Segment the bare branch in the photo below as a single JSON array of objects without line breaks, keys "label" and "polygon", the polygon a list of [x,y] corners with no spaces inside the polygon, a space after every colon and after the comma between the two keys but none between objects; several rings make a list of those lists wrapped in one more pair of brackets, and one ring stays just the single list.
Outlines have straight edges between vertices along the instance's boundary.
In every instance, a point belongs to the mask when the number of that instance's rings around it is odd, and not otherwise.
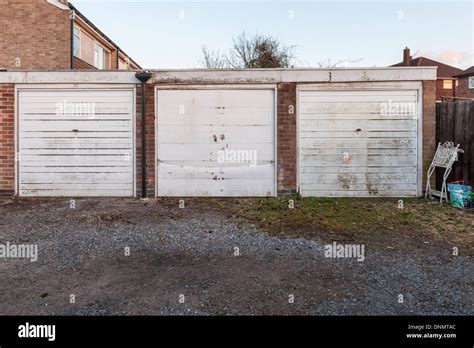
[{"label": "bare branch", "polygon": [[348,63],[357,63],[363,60],[363,58],[351,59],[353,60],[349,59],[345,58],[346,59],[341,59],[335,62],[332,62],[330,58],[327,58],[327,61],[316,62],[320,68],[335,68],[339,66],[340,64],[344,64],[344,66],[347,66]]},{"label": "bare branch", "polygon": [[213,69],[219,69],[226,68],[227,66],[227,59],[225,55],[220,53],[220,51],[210,51],[206,46],[202,46],[202,52],[201,65],[206,68]]},{"label": "bare branch", "polygon": [[203,55],[201,62],[203,66],[214,68],[220,67],[241,68],[284,68],[293,67],[295,46],[286,46],[282,44],[276,39],[270,36],[266,36],[258,34],[252,37],[248,37],[243,31],[239,36],[233,38],[233,43],[232,47],[227,55],[216,52],[211,52],[204,47],[202,51]]}]

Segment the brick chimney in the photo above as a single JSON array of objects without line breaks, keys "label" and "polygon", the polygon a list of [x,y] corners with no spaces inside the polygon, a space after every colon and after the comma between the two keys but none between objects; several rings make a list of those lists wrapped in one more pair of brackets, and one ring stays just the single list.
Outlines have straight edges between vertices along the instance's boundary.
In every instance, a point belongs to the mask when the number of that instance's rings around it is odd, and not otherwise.
[{"label": "brick chimney", "polygon": [[410,54],[410,49],[407,47],[406,46],[403,52],[403,65],[406,66],[410,66],[411,64],[411,60],[412,58]]}]

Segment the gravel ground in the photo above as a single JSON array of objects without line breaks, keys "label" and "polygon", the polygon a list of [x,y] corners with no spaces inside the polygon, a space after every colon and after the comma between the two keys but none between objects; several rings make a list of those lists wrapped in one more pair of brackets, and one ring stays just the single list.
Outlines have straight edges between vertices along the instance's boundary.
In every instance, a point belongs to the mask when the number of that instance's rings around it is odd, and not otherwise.
[{"label": "gravel ground", "polygon": [[[472,258],[468,256],[452,256],[449,245],[427,242],[423,248],[392,248],[381,240],[365,246],[365,260],[325,258],[323,245],[317,240],[294,239],[271,237],[251,224],[238,220],[222,212],[205,211],[193,208],[178,209],[158,202],[127,199],[92,199],[76,200],[76,209],[71,209],[69,199],[0,202],[0,244],[38,244],[39,255],[37,263],[24,259],[0,259],[0,315],[292,315],[473,315],[473,285],[474,272]],[[75,295],[75,303],[70,303],[70,294]],[[403,295],[403,303],[399,303],[399,295]],[[128,247],[131,255],[124,255]]]}]

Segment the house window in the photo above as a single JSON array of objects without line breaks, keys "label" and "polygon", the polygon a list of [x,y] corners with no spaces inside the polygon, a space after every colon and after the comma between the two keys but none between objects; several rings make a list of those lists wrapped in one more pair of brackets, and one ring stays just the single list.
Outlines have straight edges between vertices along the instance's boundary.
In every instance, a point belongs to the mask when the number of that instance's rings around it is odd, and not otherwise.
[{"label": "house window", "polygon": [[94,66],[98,69],[104,69],[105,67],[105,56],[106,58],[105,50],[104,48],[96,43],[94,45]]},{"label": "house window", "polygon": [[453,81],[451,80],[443,80],[443,89],[452,89],[453,87]]},{"label": "house window", "polygon": [[474,89],[474,76],[470,76],[468,82],[469,80],[469,89]]},{"label": "house window", "polygon": [[73,40],[73,52],[74,56],[80,58],[80,31],[78,28],[74,27]]}]

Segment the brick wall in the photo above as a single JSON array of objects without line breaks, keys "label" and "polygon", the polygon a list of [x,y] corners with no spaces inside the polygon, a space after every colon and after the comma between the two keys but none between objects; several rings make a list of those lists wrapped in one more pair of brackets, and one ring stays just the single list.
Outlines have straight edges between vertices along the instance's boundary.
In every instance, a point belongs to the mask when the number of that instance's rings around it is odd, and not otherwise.
[{"label": "brick wall", "polygon": [[15,176],[15,163],[14,134],[14,101],[15,97],[14,92],[14,85],[0,85],[0,196],[11,196],[14,194]]},{"label": "brick wall", "polygon": [[278,85],[277,108],[278,113],[277,120],[277,149],[278,155],[277,162],[278,168],[277,172],[278,192],[280,194],[294,193],[297,189],[297,177],[296,173],[297,161],[296,141],[297,143],[296,120],[296,83],[282,83]]},{"label": "brick wall", "polygon": [[[150,84],[147,84],[146,91],[146,106],[147,110],[146,121],[146,148],[147,192],[147,197],[154,197],[155,193],[155,112],[154,85]],[[137,196],[142,197],[142,133],[141,129],[142,121],[141,85],[137,85],[137,98],[136,121],[136,148],[137,157],[136,161],[137,189]]]},{"label": "brick wall", "polygon": [[469,77],[462,77],[464,78],[459,78],[458,93],[458,95],[456,96],[470,98],[474,98],[474,89],[469,89],[468,87]]},{"label": "brick wall", "polygon": [[60,9],[48,3],[44,0],[2,0],[0,14],[0,68],[21,69],[70,69],[70,28],[69,11]]},{"label": "brick wall", "polygon": [[[436,81],[423,81],[423,131],[423,167],[422,171],[423,175],[423,191],[425,188],[427,171],[432,161],[437,146],[436,141]],[[435,179],[433,176],[432,184],[434,185]]]}]

